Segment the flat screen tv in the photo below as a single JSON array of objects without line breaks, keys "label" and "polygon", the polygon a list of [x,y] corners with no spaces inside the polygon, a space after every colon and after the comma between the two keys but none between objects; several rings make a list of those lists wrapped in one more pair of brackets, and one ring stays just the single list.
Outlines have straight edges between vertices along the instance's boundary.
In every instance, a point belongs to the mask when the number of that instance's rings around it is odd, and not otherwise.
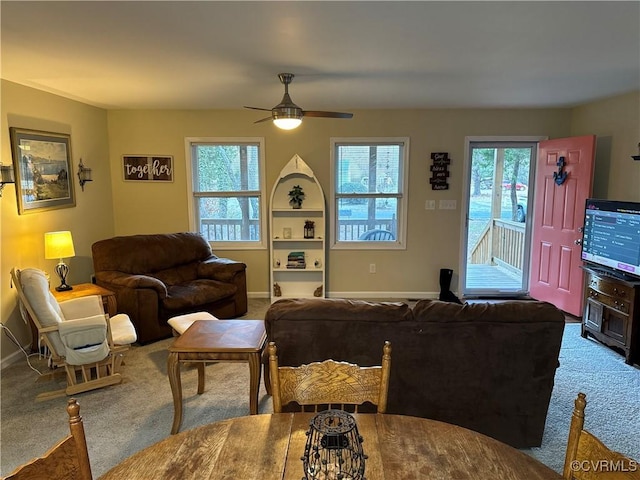
[{"label": "flat screen tv", "polygon": [[582,259],[586,264],[623,279],[635,281],[640,281],[640,203],[621,201],[593,199],[587,199],[586,203],[582,247]]}]

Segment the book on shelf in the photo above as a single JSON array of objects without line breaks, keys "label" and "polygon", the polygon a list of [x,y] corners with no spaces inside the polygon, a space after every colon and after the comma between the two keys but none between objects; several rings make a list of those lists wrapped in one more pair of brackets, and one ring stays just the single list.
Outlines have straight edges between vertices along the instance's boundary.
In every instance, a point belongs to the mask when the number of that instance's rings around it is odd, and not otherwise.
[{"label": "book on shelf", "polygon": [[305,253],[299,251],[297,252],[290,252],[288,255],[288,260],[286,268],[291,269],[306,269]]}]

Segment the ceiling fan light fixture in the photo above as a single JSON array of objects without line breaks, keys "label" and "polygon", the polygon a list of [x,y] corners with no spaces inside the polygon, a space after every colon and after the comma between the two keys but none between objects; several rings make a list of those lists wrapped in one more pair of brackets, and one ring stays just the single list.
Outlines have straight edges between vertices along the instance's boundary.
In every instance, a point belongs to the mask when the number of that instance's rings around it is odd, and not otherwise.
[{"label": "ceiling fan light fixture", "polygon": [[297,128],[303,121],[299,118],[276,118],[272,120],[276,127],[285,130],[291,130]]},{"label": "ceiling fan light fixture", "polygon": [[291,102],[287,105],[284,101],[272,110],[273,123],[279,128],[286,130],[296,129],[302,122],[302,110]]}]

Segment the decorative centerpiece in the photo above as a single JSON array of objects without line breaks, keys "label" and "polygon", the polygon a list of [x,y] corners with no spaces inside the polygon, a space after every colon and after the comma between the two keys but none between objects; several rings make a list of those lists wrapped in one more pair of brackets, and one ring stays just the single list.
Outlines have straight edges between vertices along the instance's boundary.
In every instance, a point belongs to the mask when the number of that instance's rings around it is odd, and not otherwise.
[{"label": "decorative centerpiece", "polygon": [[289,203],[295,209],[300,209],[303,201],[305,197],[304,191],[300,185],[295,185],[289,192],[288,194],[290,198]]},{"label": "decorative centerpiece", "polygon": [[304,229],[304,238],[309,239],[313,239],[315,235],[315,221],[305,220]]},{"label": "decorative centerpiece", "polygon": [[354,417],[349,413],[339,410],[328,410],[319,413],[311,420],[304,452],[302,457],[304,474],[303,480],[367,480],[364,476],[366,456],[363,452],[362,445],[363,439],[359,434]]}]

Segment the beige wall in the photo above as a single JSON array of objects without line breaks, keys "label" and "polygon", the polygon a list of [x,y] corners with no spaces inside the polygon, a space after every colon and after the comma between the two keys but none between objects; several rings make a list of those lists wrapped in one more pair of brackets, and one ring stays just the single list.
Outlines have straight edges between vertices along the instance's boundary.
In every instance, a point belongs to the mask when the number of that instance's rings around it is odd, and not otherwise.
[{"label": "beige wall", "polygon": [[[0,293],[1,319],[23,345],[28,345],[30,340],[29,330],[23,322],[17,309],[15,289],[10,288],[10,271],[12,267],[37,267],[49,273],[53,283],[58,281],[53,269],[57,261],[44,259],[44,232],[59,230],[70,230],[73,236],[76,256],[68,261],[71,270],[68,279],[71,284],[88,282],[93,271],[90,247],[93,242],[99,239],[112,236],[114,230],[111,185],[108,158],[107,115],[105,110],[22,86],[3,80],[1,84],[1,130],[0,135],[2,164],[11,164],[12,159],[9,135],[9,126],[71,134],[72,178],[75,183],[76,207],[66,208],[22,215],[18,215],[15,185],[5,185],[0,201],[1,215]],[[87,167],[92,168],[94,181],[85,185],[84,193],[79,187],[76,174],[80,156]],[[17,350],[5,334],[0,334],[0,358],[4,359]]]},{"label": "beige wall", "polygon": [[633,161],[631,155],[639,155],[638,146],[640,139],[640,91],[624,95],[618,96],[578,107],[572,110],[571,135],[576,136],[590,134],[597,134],[597,145],[593,197],[633,201],[640,201],[640,161]]},{"label": "beige wall", "polygon": [[[12,330],[24,346],[29,343],[29,332],[17,313],[15,291],[9,288],[9,271],[12,266],[41,268],[53,275],[55,261],[43,259],[43,235],[45,231],[69,229],[73,232],[77,256],[71,259],[70,283],[87,282],[92,271],[90,247],[94,241],[116,235],[188,230],[184,137],[265,137],[267,196],[281,168],[297,152],[315,171],[327,195],[330,191],[329,164],[329,141],[331,137],[409,136],[411,141],[407,251],[329,251],[327,281],[329,295],[362,296],[369,295],[412,296],[438,292],[438,270],[443,267],[459,269],[461,183],[465,136],[488,136],[543,135],[552,138],[593,133],[599,136],[595,183],[601,197],[640,200],[639,181],[640,162],[631,160],[640,137],[639,95],[637,92],[572,109],[356,111],[353,120],[307,119],[299,129],[291,132],[280,131],[268,123],[253,125],[259,113],[243,111],[107,111],[2,80],[1,131],[2,164],[10,164],[9,125],[71,134],[74,170],[80,157],[93,169],[95,181],[86,185],[84,193],[76,188],[76,207],[18,216],[14,186],[6,186],[2,196],[0,278],[2,322]],[[175,162],[175,182],[168,184],[150,184],[122,181],[121,158],[123,154],[172,154]],[[249,290],[255,296],[268,294],[268,251],[217,251],[216,253],[247,262]],[[432,192],[428,183],[431,151],[447,151],[452,159],[449,191]],[[458,201],[457,211],[424,210],[426,199],[453,199]],[[5,335],[1,335],[1,360],[17,351]],[[369,274],[369,263],[377,263],[377,274]]]},{"label": "beige wall", "polygon": [[[184,137],[265,137],[267,194],[281,169],[294,154],[300,155],[314,171],[327,195],[330,191],[330,137],[410,137],[409,198],[407,251],[328,251],[327,290],[329,296],[384,296],[405,297],[420,296],[439,291],[438,278],[439,268],[459,268],[460,211],[424,210],[425,199],[456,199],[459,207],[462,198],[461,183],[465,136],[494,135],[545,135],[552,138],[569,135],[571,111],[567,109],[514,110],[444,110],[356,111],[353,120],[306,119],[298,129],[288,132],[279,130],[269,123],[252,124],[261,115],[248,111],[110,111],[108,116],[116,234],[123,234],[179,231],[188,228],[185,156]],[[125,154],[152,154],[174,155],[175,165],[175,180],[173,184],[144,184],[122,181],[121,156]],[[247,262],[248,290],[257,295],[267,295],[269,290],[268,251],[219,251],[215,253]],[[429,178],[430,153],[447,151],[452,159],[449,191],[434,192],[430,189]],[[377,274],[369,274],[369,265],[376,262]]]}]

